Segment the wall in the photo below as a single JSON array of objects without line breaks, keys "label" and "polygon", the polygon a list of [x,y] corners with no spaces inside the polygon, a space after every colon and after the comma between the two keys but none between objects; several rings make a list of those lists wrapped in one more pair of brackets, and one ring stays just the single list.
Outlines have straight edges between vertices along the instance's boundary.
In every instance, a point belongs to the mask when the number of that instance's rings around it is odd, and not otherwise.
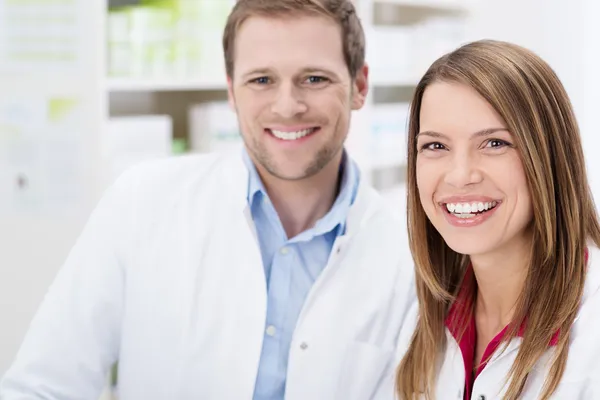
[{"label": "wall", "polygon": [[84,217],[61,219],[57,218],[2,218],[0,229],[0,310],[0,377],[9,366],[22,340],[30,321],[50,283],[53,279],[80,231]]},{"label": "wall", "polygon": [[[97,186],[98,138],[104,116],[104,92],[101,87],[104,73],[103,56],[104,31],[99,20],[106,5],[103,1],[93,1],[77,0],[72,3],[42,2],[47,7],[64,7],[68,12],[73,11],[77,17],[73,21],[77,46],[71,70],[53,69],[42,64],[31,63],[31,70],[0,74],[0,103],[5,99],[26,98],[46,100],[50,98],[63,96],[77,99],[81,106],[76,115],[82,117],[62,131],[73,130],[77,135],[82,163],[76,170],[79,184],[74,192],[80,194],[62,214],[32,207],[18,212],[10,206],[0,208],[0,377],[4,374],[14,358],[32,317],[50,284],[74,243],[96,201],[101,188]],[[34,150],[36,146],[26,146],[34,157],[28,158],[26,152],[9,154],[16,157],[7,157],[9,169],[13,158],[15,171],[24,167],[15,161],[21,157],[26,160],[23,164],[33,164],[41,158]],[[40,199],[42,204],[47,200],[42,193],[43,182],[34,180],[21,192],[32,193],[31,198]],[[52,138],[51,134],[38,128],[29,132],[41,139],[41,132],[48,134],[42,138]],[[63,200],[55,205],[59,209],[69,202]],[[65,180],[64,170],[54,178]],[[0,187],[0,193],[6,193],[7,187]],[[11,2],[21,7],[23,2]],[[63,165],[57,160],[53,161],[58,165]],[[69,156],[74,153],[64,150]],[[2,179],[2,185],[9,183]],[[0,35],[5,33],[0,28]],[[75,198],[72,193],[67,195]]]},{"label": "wall", "polygon": [[600,147],[600,136],[596,133],[597,129],[595,119],[600,102],[600,77],[597,72],[597,66],[600,61],[600,27],[595,20],[600,13],[600,3],[594,0],[553,1],[537,0],[505,0],[501,2],[491,2],[480,0],[475,3],[469,27],[469,40],[488,38],[511,41],[529,48],[536,52],[550,64],[559,76],[571,98],[581,129],[591,186],[598,205],[600,205],[600,159],[595,153],[595,149]]},{"label": "wall", "polygon": [[589,175],[596,202],[597,208],[600,209],[600,158],[597,151],[600,147],[599,125],[597,119],[600,107],[600,75],[597,70],[600,63],[600,26],[597,20],[600,13],[600,3],[596,0],[585,0],[583,8],[583,34],[579,41],[583,51],[583,58],[581,62],[573,66],[582,77],[582,105],[581,122]]}]

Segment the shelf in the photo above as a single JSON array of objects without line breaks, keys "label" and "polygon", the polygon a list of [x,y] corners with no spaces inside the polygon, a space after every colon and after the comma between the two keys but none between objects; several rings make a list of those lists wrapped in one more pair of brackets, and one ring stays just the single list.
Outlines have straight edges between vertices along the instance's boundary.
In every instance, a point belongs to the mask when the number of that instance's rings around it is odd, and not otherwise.
[{"label": "shelf", "polygon": [[[393,79],[385,77],[381,78],[374,77],[371,81],[370,84],[375,87],[387,87],[394,88],[392,87],[403,88],[411,88],[416,87],[419,81],[419,78],[411,79]],[[371,73],[370,75],[372,76],[375,74]]]},{"label": "shelf", "polygon": [[415,9],[416,8],[435,11],[450,12],[467,12],[469,7],[468,1],[462,0],[392,0],[372,0],[377,4],[388,4]]},{"label": "shelf", "polygon": [[[223,91],[227,90],[226,84],[205,80],[185,80],[159,79],[119,78],[109,78],[107,82],[109,92],[138,92],[185,91]],[[419,79],[404,79],[374,78],[371,83],[375,87],[415,87]]]},{"label": "shelf", "polygon": [[130,78],[108,78],[108,91],[113,92],[148,92],[171,91],[223,91],[227,90],[226,83],[215,82],[215,80],[183,79],[174,79]]}]

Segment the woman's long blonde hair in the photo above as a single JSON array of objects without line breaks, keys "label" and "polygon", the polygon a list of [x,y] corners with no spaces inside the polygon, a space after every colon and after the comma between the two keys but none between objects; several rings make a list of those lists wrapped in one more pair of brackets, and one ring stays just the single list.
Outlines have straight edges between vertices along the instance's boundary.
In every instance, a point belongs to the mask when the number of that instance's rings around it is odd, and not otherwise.
[{"label": "woman's long blonde hair", "polygon": [[416,177],[416,136],[419,131],[421,101],[426,88],[435,81],[457,82],[470,86],[486,99],[505,122],[519,149],[533,204],[533,244],[527,277],[511,324],[504,339],[505,343],[517,335],[521,324],[527,316],[527,328],[515,361],[507,377],[506,399],[518,399],[529,373],[546,350],[554,333],[560,332],[542,398],[547,400],[560,383],[568,355],[569,331],[580,305],[586,274],[584,250],[588,239],[600,247],[600,226],[588,182],[579,130],[567,93],[553,70],[535,54],[515,44],[486,40],[467,44],[437,60],[419,82],[411,104],[408,145],[408,229],[411,249],[416,267],[416,283],[420,309],[417,325],[408,350],[399,367],[397,375],[397,393],[401,399],[434,398],[437,367],[446,345],[445,322],[449,307],[456,296],[468,262],[468,258],[450,249],[428,219],[420,203]]}]

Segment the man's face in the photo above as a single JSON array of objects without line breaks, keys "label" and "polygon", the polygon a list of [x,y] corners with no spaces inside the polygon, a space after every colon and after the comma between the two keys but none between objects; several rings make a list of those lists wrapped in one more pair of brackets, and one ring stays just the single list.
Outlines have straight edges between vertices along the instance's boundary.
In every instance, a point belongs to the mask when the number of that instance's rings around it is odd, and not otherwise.
[{"label": "man's face", "polygon": [[259,171],[286,180],[297,180],[313,176],[330,163],[339,161],[344,142],[349,130],[351,111],[362,108],[367,91],[367,66],[363,67],[353,80],[344,59],[340,26],[325,17],[311,16],[273,18],[254,16],[246,20],[239,29],[236,36],[233,76],[229,78],[229,99],[237,114],[244,142]]}]

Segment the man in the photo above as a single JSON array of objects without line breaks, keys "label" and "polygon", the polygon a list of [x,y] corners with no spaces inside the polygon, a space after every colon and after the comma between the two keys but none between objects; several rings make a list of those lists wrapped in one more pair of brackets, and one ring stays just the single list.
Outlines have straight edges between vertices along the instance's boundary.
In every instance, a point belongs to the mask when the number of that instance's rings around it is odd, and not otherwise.
[{"label": "man", "polygon": [[119,361],[119,396],[120,400],[177,399],[274,399],[307,400],[394,399],[393,376],[399,357],[395,352],[397,335],[413,295],[412,267],[401,241],[403,225],[372,189],[360,183],[360,172],[344,150],[352,110],[361,109],[368,91],[368,69],[364,60],[364,37],[360,23],[350,0],[239,0],[230,16],[223,38],[230,101],[237,113],[245,146],[242,154],[194,155],[141,165],[125,173],[102,199],[39,310],[16,360],[0,386],[1,399],[97,399],[112,363]]}]

